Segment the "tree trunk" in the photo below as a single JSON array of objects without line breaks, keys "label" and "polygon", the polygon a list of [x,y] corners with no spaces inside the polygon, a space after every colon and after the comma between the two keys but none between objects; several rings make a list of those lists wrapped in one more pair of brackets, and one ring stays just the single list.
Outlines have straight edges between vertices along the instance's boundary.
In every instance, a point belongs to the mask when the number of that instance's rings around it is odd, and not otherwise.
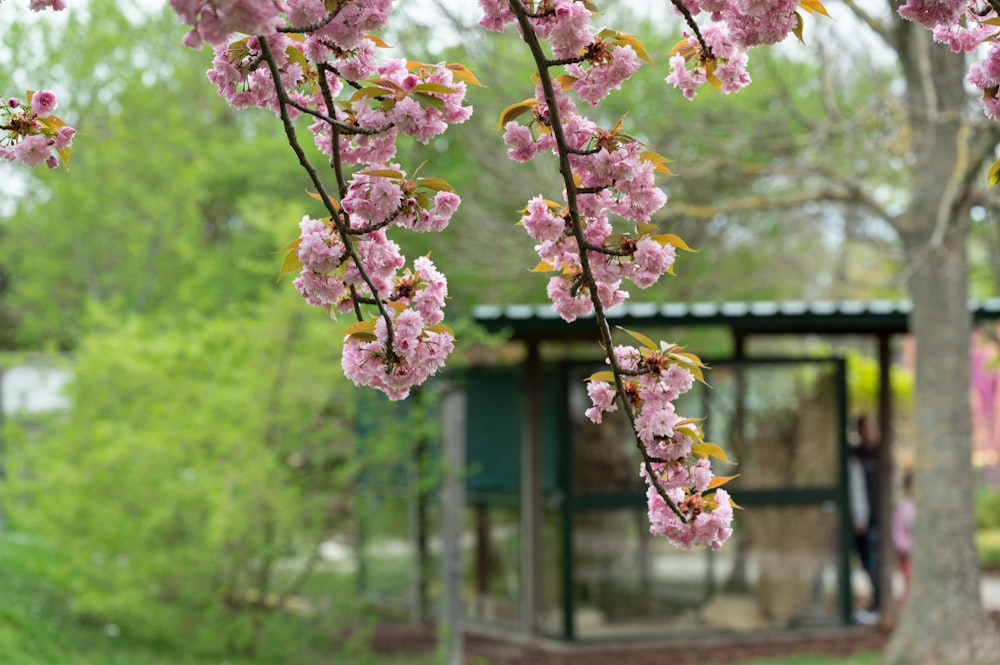
[{"label": "tree trunk", "polygon": [[969,366],[971,321],[967,306],[968,265],[967,257],[969,173],[976,167],[968,158],[969,139],[963,59],[932,43],[923,29],[907,25],[899,29],[897,45],[907,83],[908,114],[913,138],[912,199],[908,212],[900,217],[897,226],[909,256],[908,285],[913,304],[909,325],[917,344],[915,402],[914,406],[916,518],[914,529],[913,576],[909,596],[885,653],[886,662],[916,665],[1000,663],[1000,634],[981,604],[979,567],[975,548]]}]

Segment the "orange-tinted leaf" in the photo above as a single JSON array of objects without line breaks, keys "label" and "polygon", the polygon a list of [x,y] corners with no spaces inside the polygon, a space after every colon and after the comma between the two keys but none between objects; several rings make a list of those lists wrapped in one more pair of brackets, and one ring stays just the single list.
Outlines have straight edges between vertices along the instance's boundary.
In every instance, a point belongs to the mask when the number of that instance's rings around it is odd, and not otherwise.
[{"label": "orange-tinted leaf", "polygon": [[703,442],[692,445],[692,453],[700,457],[714,457],[726,463],[733,463],[728,458],[722,448],[715,444],[707,442]]},{"label": "orange-tinted leaf", "polygon": [[555,267],[546,261],[542,261],[529,271],[531,272],[547,272],[554,271]]},{"label": "orange-tinted leaf", "polygon": [[712,490],[722,486],[734,479],[739,477],[739,474],[731,476],[717,476],[711,480],[706,490]]},{"label": "orange-tinted leaf", "polygon": [[830,16],[820,0],[800,0],[799,5],[800,7],[811,14],[818,13],[829,18]]},{"label": "orange-tinted leaf", "polygon": [[482,85],[471,71],[461,64],[454,63],[452,64],[447,64],[446,68],[452,72],[453,76],[461,81],[481,87],[484,87]]},{"label": "orange-tinted leaf", "polygon": [[661,234],[650,237],[662,245],[670,244],[681,250],[693,253],[696,253],[700,250],[695,250],[691,248],[679,237],[673,234]]},{"label": "orange-tinted leaf", "polygon": [[[310,192],[306,189],[307,195],[323,203],[323,197],[318,193],[314,192]],[[330,200],[336,210],[340,210],[340,205],[338,200],[331,197]]]},{"label": "orange-tinted leaf", "polygon": [[537,104],[537,100],[532,98],[509,106],[504,109],[501,114],[495,129],[501,129],[509,122],[515,119],[521,115],[529,111],[533,111]]},{"label": "orange-tinted leaf", "polygon": [[[369,33],[364,36],[374,43],[377,48],[393,48],[385,42],[382,38],[377,35],[372,33]],[[409,66],[409,61],[406,65]]]}]

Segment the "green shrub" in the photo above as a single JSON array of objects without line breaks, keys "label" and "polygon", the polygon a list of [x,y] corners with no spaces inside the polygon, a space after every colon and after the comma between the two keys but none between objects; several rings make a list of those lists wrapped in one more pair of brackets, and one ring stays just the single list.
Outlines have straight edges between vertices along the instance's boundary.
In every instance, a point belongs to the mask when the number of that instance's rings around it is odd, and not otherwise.
[{"label": "green shrub", "polygon": [[977,527],[983,529],[1000,528],[1000,488],[980,488],[976,493],[975,510]]},{"label": "green shrub", "polygon": [[265,303],[260,317],[250,314],[169,322],[138,319],[107,323],[103,331],[86,336],[75,359],[71,410],[40,429],[10,433],[11,481],[5,489],[7,513],[17,528],[39,539],[51,553],[52,575],[68,598],[72,613],[149,639],[171,641],[210,650],[249,651],[269,624],[279,624],[288,614],[282,607],[301,609],[299,580],[309,569],[318,543],[345,526],[350,510],[348,486],[356,471],[353,449],[353,389],[338,372],[336,333],[322,316],[308,318],[292,297]]}]

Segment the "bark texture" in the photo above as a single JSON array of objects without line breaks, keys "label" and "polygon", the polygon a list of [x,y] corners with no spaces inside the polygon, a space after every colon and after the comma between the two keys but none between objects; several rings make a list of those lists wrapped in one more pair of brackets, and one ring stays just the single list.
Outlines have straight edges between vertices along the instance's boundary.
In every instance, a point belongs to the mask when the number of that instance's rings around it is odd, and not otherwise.
[{"label": "bark texture", "polygon": [[886,662],[913,665],[1000,663],[1000,634],[981,603],[979,567],[974,544],[973,484],[969,368],[971,322],[967,307],[968,264],[966,251],[970,196],[978,170],[976,141],[985,139],[971,129],[966,93],[963,89],[965,64],[962,58],[931,42],[925,30],[899,20],[893,37],[907,82],[906,101],[914,154],[911,206],[895,222],[908,254],[908,284],[913,305],[909,326],[916,339],[915,444],[916,517],[912,584],[908,599],[884,653]]}]

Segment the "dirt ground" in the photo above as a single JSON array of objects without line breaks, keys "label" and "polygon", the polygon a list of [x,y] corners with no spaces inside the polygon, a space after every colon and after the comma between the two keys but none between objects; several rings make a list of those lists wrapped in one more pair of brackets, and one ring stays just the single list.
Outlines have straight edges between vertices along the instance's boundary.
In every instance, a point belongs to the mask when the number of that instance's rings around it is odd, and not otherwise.
[{"label": "dirt ground", "polygon": [[[850,627],[842,629],[766,636],[726,635],[709,639],[630,642],[605,642],[598,644],[565,643],[545,640],[532,644],[524,644],[482,635],[467,635],[465,641],[466,663],[480,657],[500,665],[691,665],[703,663],[726,663],[799,654],[846,656],[859,652],[880,649],[887,637],[888,632],[880,628]],[[373,637],[373,650],[385,654],[421,654],[434,652],[436,646],[433,627],[395,626],[381,626]]]}]

